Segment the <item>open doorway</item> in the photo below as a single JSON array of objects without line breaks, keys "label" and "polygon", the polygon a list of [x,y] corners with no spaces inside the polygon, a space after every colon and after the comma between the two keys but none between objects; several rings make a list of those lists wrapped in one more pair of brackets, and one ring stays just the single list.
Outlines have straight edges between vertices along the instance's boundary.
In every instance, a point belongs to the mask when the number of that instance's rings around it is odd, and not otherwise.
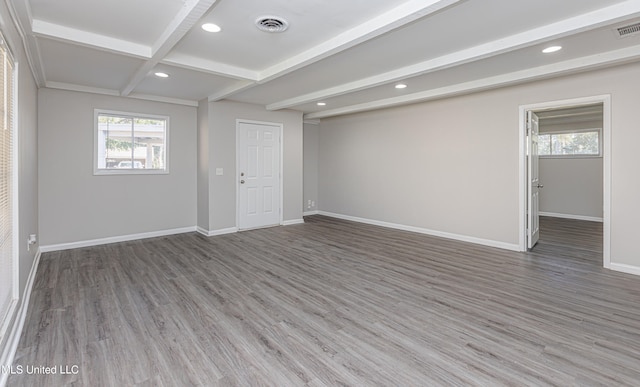
[{"label": "open doorway", "polygon": [[537,242],[547,247],[580,249],[592,253],[597,252],[596,259],[605,267],[609,267],[609,185],[611,127],[610,122],[610,96],[592,97],[520,106],[521,121],[520,142],[521,148],[520,183],[521,199],[521,245],[522,252],[535,247]]}]

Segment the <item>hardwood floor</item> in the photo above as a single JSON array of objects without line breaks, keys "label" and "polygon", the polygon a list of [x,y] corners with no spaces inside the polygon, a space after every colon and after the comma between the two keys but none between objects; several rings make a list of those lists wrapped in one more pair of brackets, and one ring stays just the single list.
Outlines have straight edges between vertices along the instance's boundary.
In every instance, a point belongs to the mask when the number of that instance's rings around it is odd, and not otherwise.
[{"label": "hardwood floor", "polygon": [[43,254],[14,366],[78,366],[76,375],[11,375],[9,386],[179,386],[183,385],[230,386],[307,386],[562,385],[639,385],[640,379],[640,277],[605,270],[592,258],[599,253],[576,246],[562,246],[543,230],[541,244],[530,253],[518,253],[313,215],[304,224],[256,230],[208,238],[195,233]]},{"label": "hardwood floor", "polygon": [[549,217],[540,217],[540,232],[541,230],[539,245],[544,246],[551,245],[554,247],[564,248],[571,251],[575,256],[579,257],[581,252],[584,259],[592,259],[595,263],[602,264],[603,244],[603,223],[599,222],[587,221]]}]

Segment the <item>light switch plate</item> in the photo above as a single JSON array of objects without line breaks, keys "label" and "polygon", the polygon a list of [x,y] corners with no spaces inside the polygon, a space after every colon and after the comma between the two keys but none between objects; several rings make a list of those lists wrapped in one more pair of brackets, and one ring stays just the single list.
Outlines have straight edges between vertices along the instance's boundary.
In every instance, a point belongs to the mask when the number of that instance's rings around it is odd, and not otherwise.
[{"label": "light switch plate", "polygon": [[216,168],[215,173],[216,171],[216,175],[220,176],[223,175],[223,168]]}]

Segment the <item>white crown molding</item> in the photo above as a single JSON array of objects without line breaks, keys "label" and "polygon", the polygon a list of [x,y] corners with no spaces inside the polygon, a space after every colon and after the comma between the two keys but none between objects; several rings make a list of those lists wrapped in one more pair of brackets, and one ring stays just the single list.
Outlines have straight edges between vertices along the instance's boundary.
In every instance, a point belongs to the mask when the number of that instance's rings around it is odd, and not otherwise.
[{"label": "white crown molding", "polygon": [[[54,89],[89,93],[94,94],[113,96],[120,96],[119,90],[91,87],[81,85],[58,82],[46,82],[43,87]],[[195,107],[199,106],[197,101],[152,95],[134,93],[122,98],[130,98],[181,105]]]},{"label": "white crown molding", "polygon": [[131,93],[126,97],[137,99],[159,102],[168,103],[177,105],[181,105],[193,107],[198,107],[198,101],[161,96],[144,94],[136,93]]},{"label": "white crown molding", "polygon": [[88,93],[105,95],[114,96],[118,96],[120,95],[118,90],[109,89],[103,88],[92,87],[81,85],[59,82],[47,81],[44,86],[48,88],[63,90],[71,91],[84,92]]},{"label": "white crown molding", "polygon": [[[186,0],[182,8],[152,46],[145,45],[50,23],[43,20],[32,20],[28,1],[5,0],[23,41],[31,70],[39,87],[47,85],[45,72],[38,45],[38,37],[48,38],[142,59],[144,63],[131,76],[125,86],[118,91],[121,96],[129,96],[158,63],[170,65],[239,80],[230,86],[217,90],[207,97],[209,101],[217,101],[277,78],[336,54],[414,21],[425,17],[464,0],[410,0],[400,6],[273,66],[257,71],[181,54],[170,51],[216,2],[216,0]],[[584,31],[627,20],[640,16],[640,2],[636,0],[627,0],[616,4],[491,42],[466,49],[416,64],[400,68],[370,77],[272,103],[266,106],[269,111],[299,106],[320,99],[325,99],[362,90],[403,79],[465,64]],[[310,114],[305,118],[317,118],[357,111],[352,108],[370,110],[365,106],[384,107],[390,100],[386,99],[378,101]]]},{"label": "white crown molding", "polygon": [[640,45],[626,48],[538,67],[509,73],[420,92],[358,104],[308,114],[304,115],[304,119],[317,119],[378,109],[437,99],[486,90],[491,89],[578,72],[627,63],[640,59]]},{"label": "white crown molding", "polygon": [[22,41],[29,66],[33,75],[35,81],[38,87],[44,87],[46,80],[43,63],[37,39],[31,32],[32,15],[30,5],[28,1],[23,1],[5,0],[12,20]]},{"label": "white crown molding", "polygon": [[151,47],[129,41],[64,26],[36,19],[32,21],[31,30],[37,36],[97,49],[104,51],[117,53],[144,59],[151,57],[152,52]]},{"label": "white crown molding", "polygon": [[622,3],[604,8],[540,27],[529,30],[504,38],[496,40],[419,63],[325,89],[287,99],[267,105],[267,110],[276,110],[293,107],[350,93],[413,77],[430,73],[477,61],[509,52],[567,36],[574,33],[582,32],[597,28],[606,24],[636,17],[640,14],[640,2],[636,1]]}]

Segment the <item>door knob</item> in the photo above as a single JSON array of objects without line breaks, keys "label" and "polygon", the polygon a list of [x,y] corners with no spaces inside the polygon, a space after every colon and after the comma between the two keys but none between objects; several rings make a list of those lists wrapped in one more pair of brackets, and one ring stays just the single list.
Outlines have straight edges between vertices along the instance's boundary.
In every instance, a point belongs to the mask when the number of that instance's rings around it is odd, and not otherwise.
[{"label": "door knob", "polygon": [[538,184],[537,183],[537,188],[544,188],[544,185]]},{"label": "door knob", "polygon": [[240,180],[240,183],[243,184],[246,182],[244,180]]}]

